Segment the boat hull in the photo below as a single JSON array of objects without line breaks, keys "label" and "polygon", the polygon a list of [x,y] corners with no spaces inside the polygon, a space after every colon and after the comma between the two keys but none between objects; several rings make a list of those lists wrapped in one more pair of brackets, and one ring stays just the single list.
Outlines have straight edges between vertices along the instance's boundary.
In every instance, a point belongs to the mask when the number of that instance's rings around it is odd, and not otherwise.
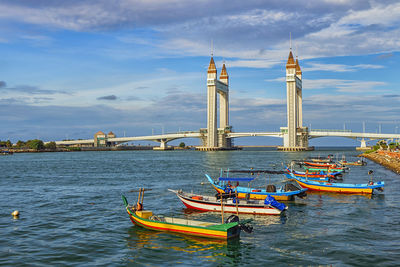
[{"label": "boat hull", "polygon": [[289,179],[295,179],[297,177],[303,178],[307,178],[309,180],[321,182],[329,182],[329,178],[327,177],[323,178],[309,177],[303,176],[296,174],[292,173],[288,173],[284,175]]},{"label": "boat hull", "polygon": [[343,168],[333,168],[317,167],[305,166],[305,169],[313,172],[323,171],[325,172],[329,171],[330,172],[337,172],[341,173],[345,171],[344,170]]},{"label": "boat hull", "polygon": [[302,187],[312,191],[334,192],[334,193],[357,194],[372,194],[375,189],[382,189],[384,186],[384,182],[379,182],[372,185],[362,184],[352,184],[332,183],[318,182],[308,181],[304,179],[296,177],[295,179]]},{"label": "boat hull", "polygon": [[127,207],[127,211],[133,224],[148,229],[158,231],[162,231],[182,234],[194,236],[225,240],[241,236],[240,235],[240,228],[238,222],[206,227],[202,227],[186,225],[174,223],[161,222],[142,218],[128,208]]},{"label": "boat hull", "polygon": [[304,162],[305,165],[316,167],[331,168],[335,168],[336,166],[335,164],[325,163],[320,163],[308,162]]}]

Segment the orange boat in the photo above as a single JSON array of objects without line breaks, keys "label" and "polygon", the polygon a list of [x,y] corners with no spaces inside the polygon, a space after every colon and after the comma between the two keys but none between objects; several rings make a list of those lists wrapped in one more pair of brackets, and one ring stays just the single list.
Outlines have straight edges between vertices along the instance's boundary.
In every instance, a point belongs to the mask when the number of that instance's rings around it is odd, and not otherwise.
[{"label": "orange boat", "polygon": [[337,168],[340,167],[335,164],[326,163],[322,163],[306,162],[305,160],[304,164],[310,166],[318,167],[329,168]]}]

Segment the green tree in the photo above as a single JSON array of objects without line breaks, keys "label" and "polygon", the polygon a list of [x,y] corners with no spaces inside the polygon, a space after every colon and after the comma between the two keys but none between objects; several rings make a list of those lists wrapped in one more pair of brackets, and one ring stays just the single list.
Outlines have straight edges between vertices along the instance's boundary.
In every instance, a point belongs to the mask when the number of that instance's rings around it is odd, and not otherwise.
[{"label": "green tree", "polygon": [[379,145],[379,149],[384,150],[386,150],[388,146],[387,145],[386,141],[385,140],[381,140],[376,143]]},{"label": "green tree", "polygon": [[55,150],[57,148],[56,144],[53,140],[52,142],[50,142],[46,144],[45,143],[45,147],[46,149]]},{"label": "green tree", "polygon": [[184,148],[186,147],[185,143],[183,142],[182,141],[179,145],[179,147]]},{"label": "green tree", "polygon": [[13,145],[11,141],[9,140],[7,140],[6,145],[8,148],[11,148]]},{"label": "green tree", "polygon": [[43,141],[38,139],[34,139],[32,140],[28,140],[26,143],[27,146],[31,149],[37,150],[41,150],[45,148]]},{"label": "green tree", "polygon": [[16,146],[18,148],[22,148],[26,146],[26,143],[20,140],[16,143],[15,147]]}]

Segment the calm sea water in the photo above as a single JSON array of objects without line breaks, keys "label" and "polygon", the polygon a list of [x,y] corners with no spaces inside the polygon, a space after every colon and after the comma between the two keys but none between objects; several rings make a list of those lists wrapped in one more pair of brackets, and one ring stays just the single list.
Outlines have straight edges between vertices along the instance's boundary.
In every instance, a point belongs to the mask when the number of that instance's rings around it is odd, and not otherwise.
[{"label": "calm sea water", "polygon": [[[367,171],[373,169],[375,180],[384,180],[386,184],[384,194],[368,197],[360,195],[309,194],[307,199],[289,203],[289,209],[284,216],[246,216],[254,219],[254,230],[252,234],[242,233],[240,239],[232,242],[220,242],[146,230],[132,225],[122,203],[121,194],[125,194],[131,203],[137,200],[137,192],[129,192],[140,187],[153,188],[145,194],[144,207],[156,213],[217,222],[221,220],[220,214],[210,213],[191,213],[185,210],[183,204],[167,188],[214,194],[213,189],[206,182],[204,172],[218,177],[221,168],[256,168],[280,170],[283,162],[310,156],[334,154],[340,158],[344,154],[350,162],[356,151],[327,149],[323,151],[292,153],[272,151],[238,151],[216,152],[178,151],[131,151],[19,154],[0,157],[0,265],[17,266],[92,266],[119,266],[134,265],[155,266],[198,265],[202,266],[243,265],[328,265],[343,266],[350,265],[367,266],[371,265],[388,266],[398,265],[400,261],[400,189],[399,176],[368,160],[368,166],[354,167],[345,176],[345,181],[351,183],[368,182]],[[263,186],[267,183],[277,183],[283,179],[282,175],[259,176],[255,182]],[[22,215],[16,220],[9,214],[18,209]]]}]

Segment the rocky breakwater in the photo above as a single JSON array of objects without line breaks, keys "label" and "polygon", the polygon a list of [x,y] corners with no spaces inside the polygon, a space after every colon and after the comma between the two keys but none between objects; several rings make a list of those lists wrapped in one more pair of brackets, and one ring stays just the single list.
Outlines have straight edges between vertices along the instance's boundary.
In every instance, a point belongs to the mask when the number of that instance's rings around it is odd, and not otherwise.
[{"label": "rocky breakwater", "polygon": [[381,151],[378,151],[370,153],[365,153],[361,155],[360,156],[364,157],[373,161],[389,169],[398,174],[400,174],[400,152]]}]

